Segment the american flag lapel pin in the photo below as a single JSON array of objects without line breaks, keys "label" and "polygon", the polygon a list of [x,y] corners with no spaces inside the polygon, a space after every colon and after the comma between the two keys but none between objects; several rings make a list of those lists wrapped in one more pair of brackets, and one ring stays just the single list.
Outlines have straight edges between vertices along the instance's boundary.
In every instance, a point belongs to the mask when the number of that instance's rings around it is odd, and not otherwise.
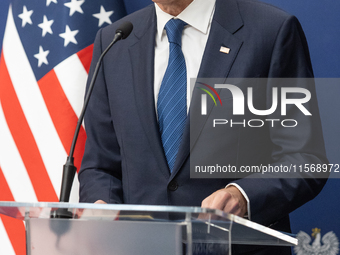
[{"label": "american flag lapel pin", "polygon": [[231,53],[230,52],[230,48],[222,46],[221,45],[220,52],[227,54]]}]

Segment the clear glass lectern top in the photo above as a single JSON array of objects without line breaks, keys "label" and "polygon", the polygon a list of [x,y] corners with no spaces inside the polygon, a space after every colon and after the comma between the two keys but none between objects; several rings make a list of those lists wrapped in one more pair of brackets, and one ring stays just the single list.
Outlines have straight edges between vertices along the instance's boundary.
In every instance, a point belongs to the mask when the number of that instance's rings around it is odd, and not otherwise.
[{"label": "clear glass lectern top", "polygon": [[[83,203],[76,204],[64,203],[34,203],[0,202],[0,213],[21,220],[25,220],[28,231],[27,241],[33,244],[27,249],[33,252],[28,254],[38,254],[35,243],[41,243],[41,238],[44,237],[43,245],[45,245],[47,250],[51,251],[50,245],[58,248],[61,252],[56,254],[103,254],[98,249],[117,249],[119,245],[130,240],[136,240],[132,243],[140,242],[142,246],[138,246],[139,251],[143,246],[143,254],[154,254],[148,250],[150,242],[162,249],[162,254],[192,254],[193,246],[197,249],[197,244],[215,244],[222,245],[239,244],[289,246],[297,245],[297,239],[285,233],[279,232],[242,218],[216,210],[193,207],[163,206],[91,204]],[[64,210],[68,213],[69,219],[54,219],[50,217],[58,210]],[[80,240],[87,244],[86,250],[77,246],[77,252],[70,247],[70,239],[79,244]],[[114,254],[131,254],[136,251],[126,251],[133,248],[131,243],[120,252],[116,250]],[[104,244],[93,253],[89,252],[89,248],[103,241]],[[185,244],[190,252],[182,252]],[[163,252],[163,249],[170,252]]]}]

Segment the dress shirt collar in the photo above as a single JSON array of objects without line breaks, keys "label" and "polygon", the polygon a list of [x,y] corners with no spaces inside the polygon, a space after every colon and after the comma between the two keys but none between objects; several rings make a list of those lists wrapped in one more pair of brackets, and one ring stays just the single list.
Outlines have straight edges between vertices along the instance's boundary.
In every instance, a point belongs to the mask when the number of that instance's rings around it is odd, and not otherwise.
[{"label": "dress shirt collar", "polygon": [[[211,21],[215,6],[215,0],[194,0],[190,5],[177,16],[175,18],[181,19],[189,25],[207,35],[209,26]],[[161,39],[165,32],[164,28],[166,23],[171,19],[175,17],[161,10],[159,6],[155,3],[156,12],[157,20],[157,35],[161,41]]]}]

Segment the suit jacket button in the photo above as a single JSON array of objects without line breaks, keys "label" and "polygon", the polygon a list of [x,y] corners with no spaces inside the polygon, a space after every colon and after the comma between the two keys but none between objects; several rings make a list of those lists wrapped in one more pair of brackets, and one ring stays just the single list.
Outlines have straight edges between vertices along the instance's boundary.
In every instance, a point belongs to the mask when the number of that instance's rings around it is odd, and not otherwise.
[{"label": "suit jacket button", "polygon": [[168,186],[168,188],[170,191],[174,191],[178,189],[178,183],[174,180],[170,182]]}]

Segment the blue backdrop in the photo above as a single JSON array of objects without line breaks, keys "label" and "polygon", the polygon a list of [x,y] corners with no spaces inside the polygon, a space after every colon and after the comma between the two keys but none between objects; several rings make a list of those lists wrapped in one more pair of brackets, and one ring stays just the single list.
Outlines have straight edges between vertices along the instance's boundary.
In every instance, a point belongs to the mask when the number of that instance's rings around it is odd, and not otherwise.
[{"label": "blue backdrop", "polygon": [[[311,0],[263,0],[281,8],[298,17],[304,29],[309,44],[314,71],[316,77],[327,77],[340,78],[340,72],[340,1],[336,0],[323,1]],[[340,179],[330,179],[321,193],[316,199],[308,203],[291,214],[293,234],[301,230],[311,235],[311,230],[316,227],[320,228],[322,235],[330,231],[334,231],[339,238],[340,236],[340,205],[339,201],[340,185]],[[340,102],[339,98],[340,92],[340,82],[339,85],[331,87],[318,85],[317,89],[327,153],[330,162],[336,164],[340,164],[340,137],[339,133],[340,119]],[[2,44],[2,40],[6,19],[9,2],[9,0],[0,0],[0,47]],[[151,3],[151,0],[125,0],[127,12],[130,13],[143,7]]]}]

